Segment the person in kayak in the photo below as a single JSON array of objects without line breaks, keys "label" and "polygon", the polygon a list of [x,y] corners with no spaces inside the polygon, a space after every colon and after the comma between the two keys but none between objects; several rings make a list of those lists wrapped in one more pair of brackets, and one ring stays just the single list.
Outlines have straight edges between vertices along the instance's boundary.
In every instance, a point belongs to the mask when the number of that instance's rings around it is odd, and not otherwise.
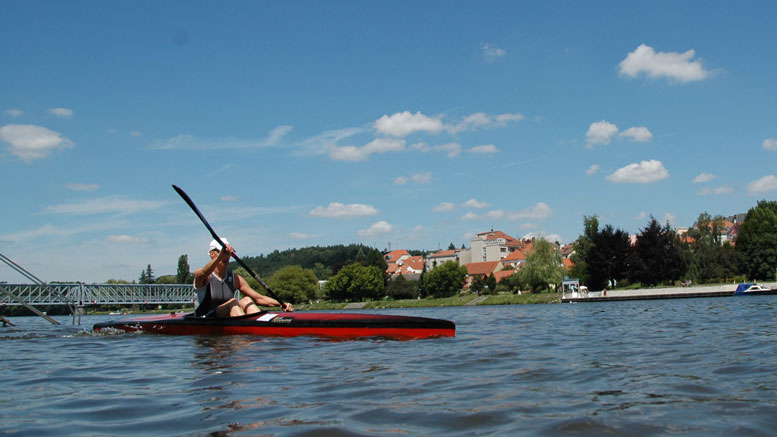
[{"label": "person in kayak", "polygon": [[[218,241],[212,240],[209,246],[210,261],[194,272],[194,287],[197,297],[197,306],[194,314],[199,317],[215,315],[217,317],[233,317],[260,312],[258,306],[281,306],[277,300],[259,293],[251,288],[245,279],[228,269],[228,264],[233,253],[234,249],[225,238],[220,238],[226,246],[223,250]],[[293,311],[292,304],[286,303],[283,311]],[[235,295],[236,290],[242,293],[243,297],[238,300]]]}]

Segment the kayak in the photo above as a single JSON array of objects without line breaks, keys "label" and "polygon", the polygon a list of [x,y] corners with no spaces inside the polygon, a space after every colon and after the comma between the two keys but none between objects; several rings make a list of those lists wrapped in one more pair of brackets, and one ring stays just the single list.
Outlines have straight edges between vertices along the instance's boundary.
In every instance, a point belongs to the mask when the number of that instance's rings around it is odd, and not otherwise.
[{"label": "kayak", "polygon": [[405,340],[435,337],[455,337],[455,325],[452,321],[423,317],[354,313],[296,312],[261,312],[254,314],[227,318],[197,317],[190,313],[174,313],[110,321],[94,324],[93,331],[115,330],[131,332],[138,331],[174,335],[248,335],[282,337],[311,336],[341,339],[350,339],[370,337],[380,337]]}]

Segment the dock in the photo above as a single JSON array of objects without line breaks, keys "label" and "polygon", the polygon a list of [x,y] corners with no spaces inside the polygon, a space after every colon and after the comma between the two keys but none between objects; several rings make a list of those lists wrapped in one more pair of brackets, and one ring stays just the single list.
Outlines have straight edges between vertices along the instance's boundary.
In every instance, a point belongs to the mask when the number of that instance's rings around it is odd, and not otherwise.
[{"label": "dock", "polygon": [[[681,287],[652,288],[646,289],[624,290],[612,290],[589,292],[580,292],[566,293],[562,294],[562,303],[585,302],[598,302],[659,299],[697,298],[712,297],[729,297],[734,295],[737,284],[725,284],[727,285]],[[777,288],[777,283],[762,283],[761,285],[772,289]]]}]

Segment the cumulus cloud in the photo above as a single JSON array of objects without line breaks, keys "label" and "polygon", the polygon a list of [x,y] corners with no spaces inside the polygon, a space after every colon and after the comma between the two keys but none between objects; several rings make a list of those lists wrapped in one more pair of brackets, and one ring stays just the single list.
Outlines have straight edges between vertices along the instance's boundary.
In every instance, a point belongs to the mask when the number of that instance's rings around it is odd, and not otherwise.
[{"label": "cumulus cloud", "polygon": [[101,185],[97,184],[74,183],[68,183],[67,188],[74,191],[94,191],[99,189]]},{"label": "cumulus cloud", "polygon": [[652,133],[645,127],[631,127],[620,133],[618,137],[624,137],[629,138],[633,141],[640,142],[647,142],[652,140]]},{"label": "cumulus cloud", "polygon": [[394,179],[394,184],[397,185],[403,185],[407,183],[408,181],[407,177],[401,176],[399,176]]},{"label": "cumulus cloud", "polygon": [[473,147],[466,151],[470,153],[485,154],[495,153],[499,151],[499,149],[492,144],[489,144],[485,145],[481,145]]},{"label": "cumulus cloud", "polygon": [[13,118],[17,118],[23,115],[24,113],[21,109],[12,108],[4,111],[4,114],[8,116]]},{"label": "cumulus cloud", "polygon": [[703,183],[711,181],[717,178],[717,175],[709,173],[704,172],[702,173],[701,173],[692,180],[692,183]]},{"label": "cumulus cloud", "polygon": [[488,114],[481,112],[477,112],[464,117],[460,122],[456,123],[446,124],[445,129],[450,133],[454,134],[463,131],[472,131],[480,128],[499,127],[504,127],[511,122],[517,122],[525,119],[524,115],[517,113],[505,113],[496,115]]},{"label": "cumulus cloud", "polygon": [[605,179],[615,183],[651,183],[668,178],[669,174],[661,161],[655,160],[651,160],[638,163],[633,163],[619,169]]},{"label": "cumulus cloud", "polygon": [[350,218],[376,215],[379,211],[372,206],[363,204],[345,204],[338,202],[332,202],[326,207],[320,205],[309,212],[310,216],[330,218]]},{"label": "cumulus cloud", "polygon": [[312,238],[312,236],[305,233],[293,232],[289,234],[289,238],[296,240],[304,240]]},{"label": "cumulus cloud", "polygon": [[618,133],[618,129],[616,125],[603,120],[602,121],[591,123],[586,134],[586,141],[589,148],[597,144],[609,144],[612,137]]},{"label": "cumulus cloud", "polygon": [[444,129],[444,125],[441,119],[426,116],[419,111],[413,114],[408,111],[404,111],[390,116],[384,115],[372,125],[379,133],[399,137],[404,137],[415,132],[439,133]]},{"label": "cumulus cloud", "polygon": [[553,213],[553,209],[549,205],[544,202],[538,202],[536,205],[528,209],[521,211],[508,213],[507,218],[511,220],[527,219],[536,220],[542,220],[551,217]]},{"label": "cumulus cloud", "polygon": [[593,164],[585,171],[586,175],[593,175],[599,172],[600,170],[600,166],[597,164]]},{"label": "cumulus cloud", "polygon": [[719,195],[728,194],[733,192],[733,188],[729,186],[722,186],[720,187],[713,188],[705,187],[703,188],[696,194],[701,195]]},{"label": "cumulus cloud", "polygon": [[463,206],[480,209],[490,206],[490,203],[482,201],[480,201],[474,198],[472,198],[465,202],[464,202]]},{"label": "cumulus cloud", "polygon": [[502,57],[506,55],[506,51],[503,49],[496,46],[492,43],[482,42],[481,47],[484,59],[487,61],[493,61]]},{"label": "cumulus cloud", "polygon": [[127,235],[109,235],[105,240],[111,243],[126,244],[142,244],[148,242],[148,239],[143,237],[135,237]]},{"label": "cumulus cloud", "polygon": [[773,138],[768,138],[764,140],[763,139],[762,145],[763,149],[767,150],[771,150],[773,151],[777,150],[777,139]]},{"label": "cumulus cloud", "polygon": [[446,152],[448,158],[454,158],[460,154],[462,149],[461,145],[457,143],[448,143],[440,145],[433,146],[429,146],[422,142],[414,144],[409,148],[414,150],[418,150],[424,153],[434,152],[439,151]]},{"label": "cumulus cloud", "polygon": [[757,180],[752,182],[747,185],[747,190],[749,194],[753,196],[760,195],[773,191],[777,190],[777,176],[773,175],[767,175]]},{"label": "cumulus cloud", "polygon": [[49,109],[49,113],[56,116],[60,118],[72,118],[74,114],[73,110],[66,108],[59,107],[57,108],[53,108]]},{"label": "cumulus cloud", "polygon": [[431,172],[420,172],[422,173],[417,173],[411,176],[411,180],[416,183],[427,183],[431,181],[432,176]]},{"label": "cumulus cloud", "polygon": [[435,212],[447,212],[452,211],[456,209],[456,205],[454,203],[450,202],[441,202],[441,203],[435,206],[434,209]]},{"label": "cumulus cloud", "polygon": [[58,132],[50,130],[44,127],[35,125],[10,124],[0,127],[0,140],[10,145],[9,152],[22,160],[27,162],[47,157],[53,150],[73,147],[73,143]]},{"label": "cumulus cloud", "polygon": [[358,230],[357,233],[358,236],[364,238],[370,238],[379,236],[384,235],[393,231],[393,226],[385,221],[380,221],[373,224],[367,229]]},{"label": "cumulus cloud", "polygon": [[623,76],[636,77],[643,74],[653,79],[664,78],[683,83],[702,80],[708,77],[710,73],[703,68],[701,61],[692,59],[696,52],[692,49],[682,53],[674,52],[657,52],[653,48],[642,43],[619,64],[619,73]]},{"label": "cumulus cloud", "polygon": [[371,154],[381,154],[391,152],[403,151],[405,148],[405,141],[396,139],[386,138],[379,138],[372,141],[366,145],[361,147],[355,146],[334,146],[329,149],[329,155],[332,159],[337,160],[356,162],[366,160]]}]

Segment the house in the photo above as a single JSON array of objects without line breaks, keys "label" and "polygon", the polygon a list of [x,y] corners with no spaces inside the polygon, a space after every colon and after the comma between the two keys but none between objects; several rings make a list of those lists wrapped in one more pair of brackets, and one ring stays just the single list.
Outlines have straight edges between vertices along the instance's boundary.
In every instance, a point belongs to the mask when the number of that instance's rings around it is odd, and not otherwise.
[{"label": "house", "polygon": [[532,248],[533,241],[527,241],[522,248],[518,248],[509,254],[501,260],[503,265],[512,267],[514,269],[518,269],[522,265],[526,263],[526,258],[529,252]]},{"label": "house", "polygon": [[396,263],[411,256],[406,250],[402,249],[403,250],[396,250],[389,252],[384,255],[384,260],[388,264]]},{"label": "house", "polygon": [[479,233],[471,240],[471,258],[472,262],[481,262],[498,261],[503,259],[516,250],[523,250],[528,246],[526,242],[516,239],[509,235],[501,231],[495,231],[492,229],[491,231]]},{"label": "house", "polygon": [[426,256],[426,264],[427,270],[430,270],[437,266],[441,265],[448,261],[454,261],[460,265],[465,265],[471,262],[471,251],[468,249],[453,249],[451,250],[442,250]]},{"label": "house", "polygon": [[401,274],[407,278],[419,275],[423,271],[425,262],[422,256],[412,256],[405,250],[395,250],[384,255],[387,265],[386,273],[390,276],[394,277]]}]

